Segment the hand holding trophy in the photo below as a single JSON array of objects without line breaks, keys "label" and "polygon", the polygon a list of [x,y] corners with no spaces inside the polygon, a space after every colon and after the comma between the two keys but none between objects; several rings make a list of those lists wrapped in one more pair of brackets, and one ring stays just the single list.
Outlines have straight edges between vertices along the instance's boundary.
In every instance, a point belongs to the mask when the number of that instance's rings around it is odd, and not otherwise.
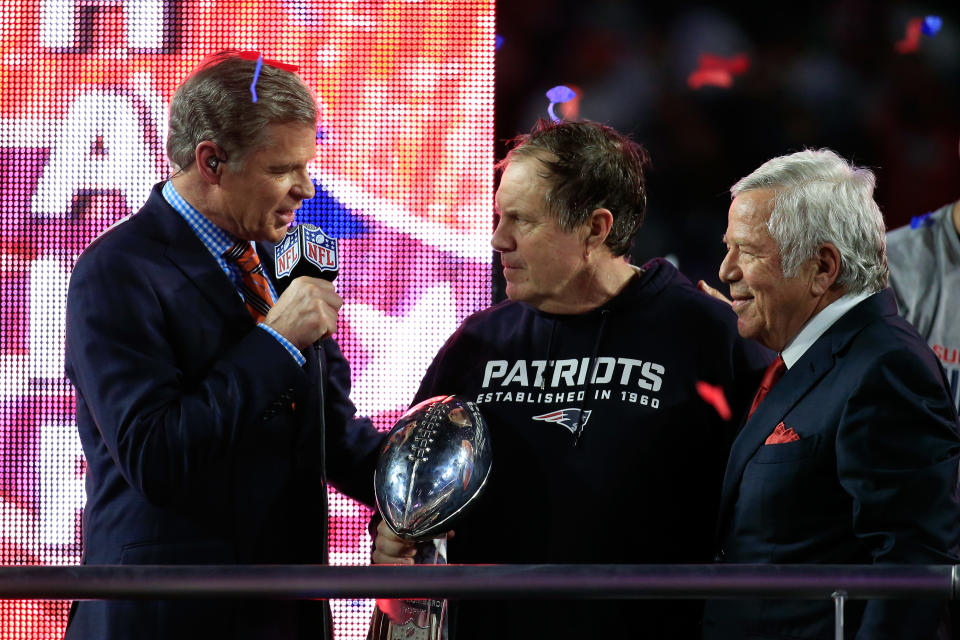
[{"label": "hand holding trophy", "polygon": [[[374,479],[377,506],[384,521],[398,538],[417,543],[414,562],[418,564],[446,564],[446,539],[441,536],[451,529],[453,521],[482,492],[490,472],[492,457],[488,428],[476,405],[455,396],[438,396],[426,400],[409,409],[392,428],[380,453]],[[442,640],[446,638],[445,600],[390,600],[378,599],[368,638],[372,640]]]}]

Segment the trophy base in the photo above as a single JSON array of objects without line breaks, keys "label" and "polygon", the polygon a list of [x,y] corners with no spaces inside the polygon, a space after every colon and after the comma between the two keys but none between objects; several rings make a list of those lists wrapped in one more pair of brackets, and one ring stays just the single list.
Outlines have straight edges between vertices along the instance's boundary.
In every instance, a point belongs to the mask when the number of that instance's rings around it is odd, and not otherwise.
[{"label": "trophy base", "polygon": [[372,617],[367,640],[446,640],[445,626],[443,622],[443,609],[445,602],[438,600],[386,600],[378,599]]},{"label": "trophy base", "polygon": [[[447,600],[429,599],[377,599],[368,633],[367,640],[447,640],[448,636],[446,620]],[[422,542],[417,545],[415,564],[446,564],[446,539],[440,538]]]}]

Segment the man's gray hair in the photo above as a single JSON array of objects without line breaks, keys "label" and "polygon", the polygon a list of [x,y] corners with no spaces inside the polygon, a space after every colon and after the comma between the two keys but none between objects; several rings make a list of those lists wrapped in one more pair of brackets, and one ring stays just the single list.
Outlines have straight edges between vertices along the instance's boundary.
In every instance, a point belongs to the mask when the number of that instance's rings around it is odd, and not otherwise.
[{"label": "man's gray hair", "polygon": [[836,282],[850,293],[875,292],[887,287],[889,275],[885,250],[885,226],[882,214],[873,198],[876,176],[868,169],[854,166],[829,149],[803,151],[771,159],[730,188],[733,199],[746,190],[775,189],[773,208],[766,227],[779,248],[783,274],[787,278],[796,276],[801,264],[815,256],[820,246],[828,242],[836,247],[841,257],[840,272]]},{"label": "man's gray hair", "polygon": [[253,102],[251,92],[257,61],[244,58],[236,50],[224,50],[211,55],[176,91],[170,105],[169,133],[166,145],[168,157],[177,169],[187,168],[194,160],[196,147],[202,141],[212,141],[223,150],[227,160],[241,168],[248,152],[266,143],[269,124],[299,123],[316,127],[317,105],[309,89],[294,73],[263,63],[256,84],[257,102]]}]

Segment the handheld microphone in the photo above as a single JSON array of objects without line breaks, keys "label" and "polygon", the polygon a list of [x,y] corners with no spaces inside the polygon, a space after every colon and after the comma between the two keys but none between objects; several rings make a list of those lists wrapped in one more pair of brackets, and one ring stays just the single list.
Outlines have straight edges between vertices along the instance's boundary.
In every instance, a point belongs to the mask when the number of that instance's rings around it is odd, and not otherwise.
[{"label": "handheld microphone", "polygon": [[302,276],[307,276],[321,278],[332,282],[338,276],[339,264],[337,239],[327,236],[320,227],[310,224],[299,224],[288,229],[284,238],[275,248],[275,259],[276,275],[277,279],[288,278],[292,279]]}]

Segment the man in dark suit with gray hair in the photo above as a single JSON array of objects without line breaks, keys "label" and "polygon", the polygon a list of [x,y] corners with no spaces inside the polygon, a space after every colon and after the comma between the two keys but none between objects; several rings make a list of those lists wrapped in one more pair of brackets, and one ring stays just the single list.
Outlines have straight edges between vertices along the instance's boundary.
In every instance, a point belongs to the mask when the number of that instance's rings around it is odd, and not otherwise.
[{"label": "man in dark suit with gray hair", "polygon": [[[809,150],[770,160],[735,185],[724,240],[728,248],[718,275],[728,285],[741,336],[753,338],[780,354],[765,377],[750,413],[731,450],[721,497],[719,558],[721,562],[788,564],[956,564],[960,525],[957,474],[960,445],[956,414],[941,366],[915,330],[899,316],[888,280],[882,215],[873,199],[874,177],[869,170],[853,167],[830,150]],[[707,603],[704,638],[833,638],[833,603],[813,600],[729,600]],[[944,602],[876,600],[846,604],[846,626],[858,638],[934,638],[942,626]]]}]

